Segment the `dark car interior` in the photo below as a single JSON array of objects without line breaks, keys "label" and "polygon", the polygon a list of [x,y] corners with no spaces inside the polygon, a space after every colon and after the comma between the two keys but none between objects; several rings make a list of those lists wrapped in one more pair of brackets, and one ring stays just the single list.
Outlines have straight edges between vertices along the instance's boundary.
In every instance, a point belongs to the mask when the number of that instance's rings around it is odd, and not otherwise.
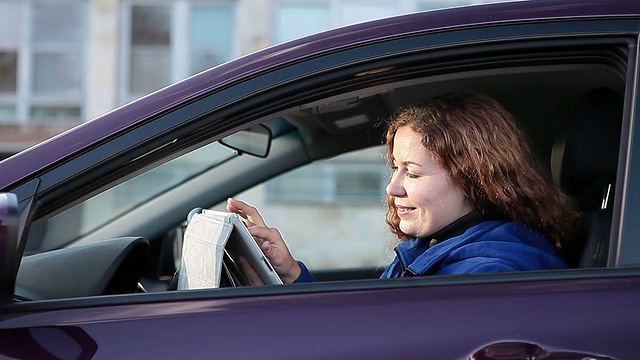
[{"label": "dark car interior", "polygon": [[[305,164],[354,150],[382,144],[385,117],[402,107],[450,91],[480,91],[495,97],[511,112],[528,135],[537,155],[552,177],[582,213],[586,231],[576,268],[606,267],[609,260],[615,202],[615,189],[620,154],[627,62],[626,49],[621,46],[584,46],[568,47],[559,45],[538,50],[487,53],[477,59],[445,58],[436,63],[414,58],[393,66],[369,65],[372,76],[360,81],[356,75],[330,87],[318,89],[304,101],[291,103],[287,109],[249,119],[248,124],[265,124],[273,135],[268,155],[263,158],[246,153],[201,174],[130,211],[123,216],[74,241],[73,246],[32,254],[23,259],[17,282],[16,298],[20,301],[167,290],[175,273],[184,223],[189,210],[197,206],[214,206],[229,197],[272,177]],[[320,272],[315,274],[320,281],[375,279],[381,269],[345,269],[340,271]],[[46,221],[40,221],[32,226],[30,238],[35,244],[46,228]]]}]

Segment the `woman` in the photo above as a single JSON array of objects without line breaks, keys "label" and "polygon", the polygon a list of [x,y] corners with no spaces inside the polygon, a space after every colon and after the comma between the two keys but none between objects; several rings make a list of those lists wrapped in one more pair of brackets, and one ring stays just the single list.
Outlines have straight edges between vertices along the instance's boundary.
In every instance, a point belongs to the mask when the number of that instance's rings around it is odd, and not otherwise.
[{"label": "woman", "polygon": [[[567,264],[558,252],[572,249],[577,214],[565,206],[561,192],[547,179],[532,153],[524,136],[509,113],[491,97],[475,93],[454,93],[437,97],[424,104],[409,107],[398,112],[389,121],[386,138],[393,175],[386,189],[388,200],[387,223],[400,241],[395,250],[396,256],[381,278],[416,276],[436,274],[462,274],[567,268]],[[250,231],[285,283],[315,281],[303,263],[295,261],[277,229],[267,227],[256,208],[230,198],[226,207],[246,219]]]}]

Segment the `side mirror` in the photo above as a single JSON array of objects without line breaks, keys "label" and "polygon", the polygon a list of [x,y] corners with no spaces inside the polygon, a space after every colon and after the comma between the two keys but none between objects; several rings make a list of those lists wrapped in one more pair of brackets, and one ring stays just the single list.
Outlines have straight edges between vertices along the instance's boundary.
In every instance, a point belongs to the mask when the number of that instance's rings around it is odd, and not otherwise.
[{"label": "side mirror", "polygon": [[13,293],[15,286],[15,277],[19,259],[18,248],[19,224],[19,217],[17,195],[10,193],[0,193],[0,304],[8,303],[12,301]]},{"label": "side mirror", "polygon": [[220,140],[220,143],[239,152],[240,154],[244,153],[263,158],[269,154],[272,138],[272,134],[269,128],[261,124],[259,124],[226,137]]}]

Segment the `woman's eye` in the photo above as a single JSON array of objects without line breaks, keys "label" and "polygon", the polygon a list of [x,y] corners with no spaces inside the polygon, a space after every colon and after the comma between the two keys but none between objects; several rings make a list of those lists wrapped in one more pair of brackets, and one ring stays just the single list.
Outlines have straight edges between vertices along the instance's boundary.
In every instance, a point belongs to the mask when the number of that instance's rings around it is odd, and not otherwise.
[{"label": "woman's eye", "polygon": [[398,169],[398,167],[396,166],[391,166],[391,168],[390,168],[392,173],[395,173]]},{"label": "woman's eye", "polygon": [[420,175],[416,174],[413,173],[408,172],[404,175],[407,177],[413,179],[420,177],[418,176]]}]

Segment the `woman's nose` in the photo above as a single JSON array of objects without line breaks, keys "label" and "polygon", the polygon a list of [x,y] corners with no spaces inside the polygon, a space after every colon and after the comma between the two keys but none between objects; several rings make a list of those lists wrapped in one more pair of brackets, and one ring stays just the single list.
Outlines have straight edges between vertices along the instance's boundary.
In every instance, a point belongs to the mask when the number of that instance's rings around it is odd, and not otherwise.
[{"label": "woman's nose", "polygon": [[405,195],[405,192],[400,180],[398,179],[397,174],[398,173],[394,173],[391,178],[389,183],[386,187],[386,191],[388,195],[397,197],[401,197]]}]

